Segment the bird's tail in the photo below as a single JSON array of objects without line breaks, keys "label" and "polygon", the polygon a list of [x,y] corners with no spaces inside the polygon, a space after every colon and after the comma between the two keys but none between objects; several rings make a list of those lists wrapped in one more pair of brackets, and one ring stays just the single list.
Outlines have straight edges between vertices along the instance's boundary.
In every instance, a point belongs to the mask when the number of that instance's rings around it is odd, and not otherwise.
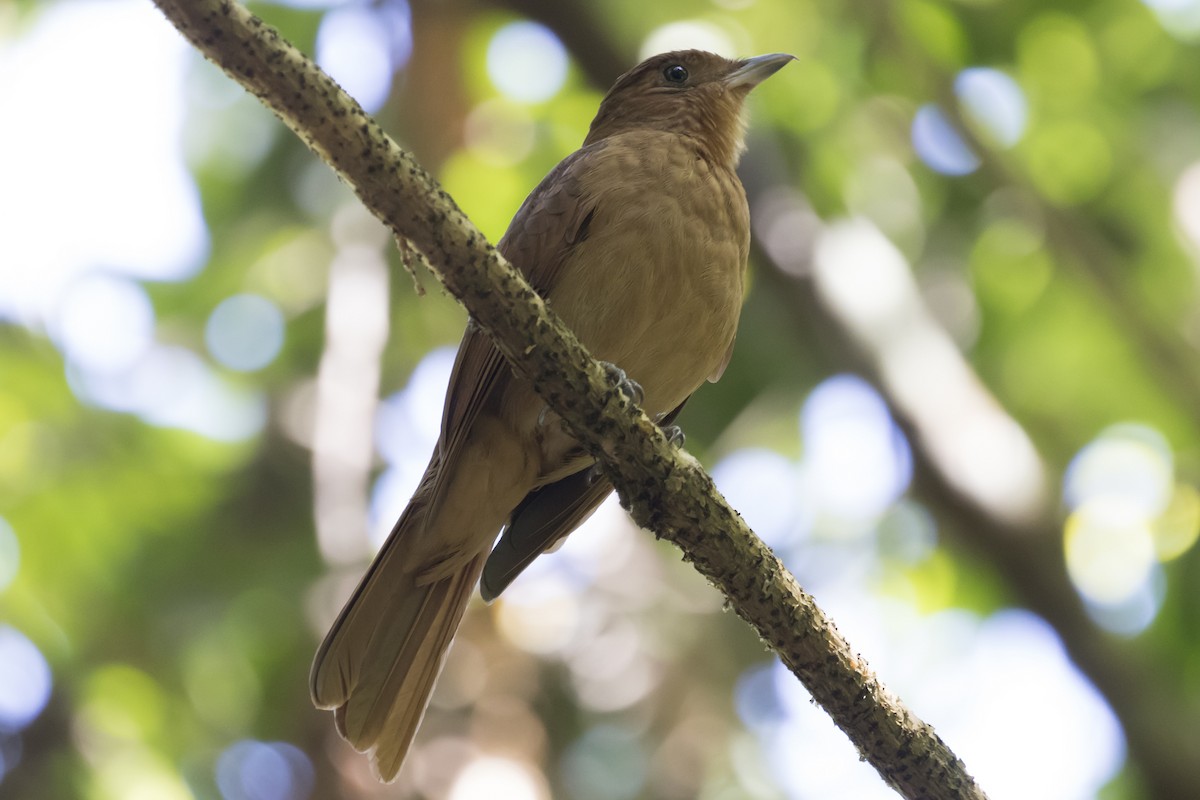
[{"label": "bird's tail", "polygon": [[416,502],[406,510],[318,650],[310,675],[310,689],[315,706],[334,710],[337,729],[358,751],[369,751],[382,780],[394,779],[424,714],[435,681],[483,565],[487,551],[440,568],[432,579],[425,565],[416,564],[407,534],[417,534],[425,514]]}]

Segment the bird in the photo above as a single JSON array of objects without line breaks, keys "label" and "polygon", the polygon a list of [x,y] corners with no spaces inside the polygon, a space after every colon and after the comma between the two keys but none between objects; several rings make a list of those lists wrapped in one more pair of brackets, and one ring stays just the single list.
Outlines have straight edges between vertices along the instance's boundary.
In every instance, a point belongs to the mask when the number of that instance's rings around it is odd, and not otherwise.
[{"label": "bird", "polygon": [[[581,147],[554,167],[520,206],[498,247],[595,357],[619,368],[634,386],[644,411],[667,426],[702,383],[719,379],[731,359],[746,281],[750,233],[748,200],[735,170],[746,144],[745,100],[752,89],[794,59],[784,52],[737,60],[696,49],[657,54],[619,77],[602,100]],[[319,647],[310,674],[311,697],[317,708],[333,709],[337,731],[358,751],[369,753],[377,777],[386,782],[396,777],[419,727],[446,654],[477,582],[486,601],[494,599],[525,567],[582,523],[613,489],[591,458],[538,396],[529,381],[515,375],[486,334],[468,325],[457,353],[445,399],[439,440],[418,488]]]}]

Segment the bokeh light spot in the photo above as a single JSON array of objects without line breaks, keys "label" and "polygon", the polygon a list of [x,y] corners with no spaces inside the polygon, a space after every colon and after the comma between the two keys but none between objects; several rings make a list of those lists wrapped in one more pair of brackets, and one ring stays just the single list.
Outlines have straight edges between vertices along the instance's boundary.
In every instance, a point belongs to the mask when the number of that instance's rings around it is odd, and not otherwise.
[{"label": "bokeh light spot", "polygon": [[555,34],[549,29],[537,23],[524,21],[509,24],[498,30],[489,43],[487,53],[488,74],[494,85],[504,94],[513,100],[529,103],[536,103],[548,100],[560,91],[566,79],[568,62],[566,50]]},{"label": "bokeh light spot", "polygon": [[813,253],[813,266],[826,301],[856,329],[869,333],[893,329],[899,320],[907,322],[915,292],[908,264],[900,252],[875,225],[866,220],[857,219],[820,229]]},{"label": "bokeh light spot", "polygon": [[581,800],[629,800],[639,794],[645,781],[647,763],[645,754],[635,735],[628,731],[611,725],[599,725],[590,729],[568,747],[562,759],[563,778],[571,797]]},{"label": "bokeh light spot", "polygon": [[777,187],[765,192],[756,202],[752,216],[758,240],[781,270],[791,275],[807,277],[811,267],[814,243],[822,227],[821,221],[805,198],[789,188]]},{"label": "bokeh light spot", "polygon": [[197,794],[192,791],[179,773],[178,767],[161,754],[146,747],[130,746],[111,750],[98,758],[93,768],[94,789],[84,795],[99,798],[119,798],[123,800],[196,800]]},{"label": "bokeh light spot", "polygon": [[480,160],[495,166],[506,167],[519,163],[532,151],[535,140],[535,128],[531,116],[522,106],[500,99],[491,99],[476,106],[467,117],[465,125],[465,145]]},{"label": "bokeh light spot", "polygon": [[1079,452],[1068,466],[1064,478],[1064,499],[1070,508],[1076,509],[1091,501],[1103,499],[1120,503],[1143,520],[1154,518],[1166,508],[1174,490],[1172,453],[1169,445],[1161,433],[1144,425],[1124,424],[1108,428]]},{"label": "bokeh light spot", "polygon": [[863,160],[847,178],[844,190],[845,199],[848,210],[875,223],[888,238],[896,242],[902,250],[919,251],[925,232],[920,212],[921,204],[920,193],[908,169],[898,161],[890,158],[875,157]]},{"label": "bokeh light spot", "polygon": [[1026,150],[1030,178],[1045,197],[1057,204],[1064,206],[1076,205],[1092,199],[1107,185],[1112,173],[1112,152],[1107,140],[1096,127],[1080,120],[1066,120],[1039,126],[1031,133]]},{"label": "bokeh light spot", "polygon": [[1088,599],[1087,610],[1090,617],[1102,628],[1112,633],[1127,637],[1134,637],[1141,633],[1153,622],[1162,606],[1165,595],[1166,583],[1162,568],[1156,565],[1150,572],[1148,579],[1140,584],[1133,593],[1115,603],[1100,603]]},{"label": "bokeh light spot", "polygon": [[1200,7],[1200,0],[1143,0],[1143,3],[1148,7],[1156,11],[1178,11]]},{"label": "bokeh light spot", "polygon": [[719,490],[772,549],[785,547],[792,543],[796,529],[796,511],[795,502],[799,481],[795,465],[780,454],[764,449],[744,449],[735,452],[720,461],[713,469],[711,474]]},{"label": "bokeh light spot", "polygon": [[736,48],[728,33],[721,27],[711,22],[703,20],[679,20],[661,26],[653,30],[645,39],[640,49],[640,56],[643,60],[657,54],[684,49],[700,49],[730,58],[736,57]]},{"label": "bokeh light spot", "polygon": [[767,730],[773,725],[783,722],[787,717],[786,711],[781,706],[776,691],[776,681],[774,661],[753,666],[739,676],[734,689],[735,707],[740,718],[747,727],[756,730]]},{"label": "bokeh light spot", "polygon": [[372,486],[369,504],[369,537],[374,549],[381,547],[418,487],[424,472],[424,464],[416,459],[410,459],[390,466],[381,472]]},{"label": "bokeh light spot", "polygon": [[[23,21],[30,25],[18,38],[0,48],[0,109],[22,109],[32,124],[0,125],[0,219],[21,221],[5,226],[0,249],[0,317],[38,326],[53,314],[65,288],[82,274],[103,268],[141,279],[176,280],[189,276],[203,265],[207,238],[195,184],[183,161],[181,129],[185,119],[184,75],[194,66],[194,52],[154,7],[138,0],[112,0],[103,3],[81,2],[42,3],[21,22],[7,14],[12,4],[2,5],[5,33],[21,30]],[[87,128],[87,147],[79,146],[81,124]],[[138,44],[114,48],[114,41]]]},{"label": "bokeh light spot", "polygon": [[[1093,797],[1121,766],[1123,755],[1121,729],[1104,700],[1072,664],[1054,630],[1037,616],[1025,611],[1002,611],[982,620],[960,611],[921,615],[912,608],[873,596],[861,581],[844,581],[822,588],[824,600],[834,602],[839,626],[857,646],[872,654],[872,667],[891,676],[888,684],[918,709],[966,762],[992,797],[1050,800]],[[784,796],[792,798],[853,798],[857,800],[886,800],[895,796],[858,754],[786,667],[776,660],[768,667],[775,679],[774,689],[758,682],[756,667],[739,682],[738,709],[750,696],[757,711],[748,724],[762,746],[768,766]],[[1011,769],[1015,758],[1023,763],[1021,770]]]},{"label": "bokeh light spot", "polygon": [[919,277],[919,290],[933,319],[943,327],[957,345],[964,351],[970,351],[977,339],[981,328],[981,319],[976,295],[965,273],[957,268],[937,268],[924,271]]},{"label": "bokeh light spot", "polygon": [[1025,130],[1027,122],[1027,104],[1023,91],[1013,78],[995,69],[977,67],[963,70],[955,79],[955,91],[967,115],[1001,147],[1011,147],[1019,141]]},{"label": "bokeh light spot", "polygon": [[138,283],[122,277],[106,275],[90,275],[73,282],[65,292],[58,306],[53,330],[58,344],[67,359],[81,367],[95,372],[115,372],[128,368],[147,351],[153,341],[155,322],[154,310],[144,289]]},{"label": "bokeh light spot", "polygon": [[252,723],[261,706],[262,694],[258,676],[247,658],[244,647],[229,633],[217,629],[194,635],[182,661],[182,673],[184,688],[198,718],[220,730],[231,731],[243,730]]},{"label": "bokeh light spot", "polygon": [[[508,228],[514,209],[519,208],[531,186],[520,170],[500,166],[478,155],[475,149],[463,148],[453,153],[443,165],[440,178],[445,189],[491,241],[498,241]],[[578,139],[571,146],[578,146]]]},{"label": "bokeh light spot", "polygon": [[216,778],[223,800],[303,800],[311,794],[314,782],[314,770],[308,758],[301,750],[290,744],[282,742],[264,742],[253,740],[241,740],[228,747],[217,759]]},{"label": "bokeh light spot", "polygon": [[389,466],[381,473],[372,490],[370,510],[370,532],[372,540],[377,546],[382,543],[418,485],[439,434],[444,398],[456,355],[453,347],[440,347],[427,354],[414,369],[404,389],[391,395],[378,405],[375,419],[374,438],[376,448]]},{"label": "bokeh light spot", "polygon": [[953,69],[962,65],[967,47],[967,39],[958,15],[945,5],[927,0],[909,0],[896,6],[896,17],[905,38],[916,42],[925,56],[939,65]]},{"label": "bokeh light spot", "polygon": [[566,654],[566,660],[570,668],[573,687],[582,707],[592,711],[609,712],[630,707],[650,694],[658,685],[662,677],[661,666],[650,658],[645,634],[630,619],[614,618],[596,626],[595,616],[590,620],[585,616],[583,626],[585,633]]},{"label": "bokeh light spot", "polygon": [[1156,555],[1148,519],[1134,506],[1118,499],[1097,498],[1080,505],[1069,517],[1065,525],[1064,542],[1068,571],[1075,586],[1086,599],[1101,605],[1118,605],[1133,597],[1147,582],[1156,563]]},{"label": "bokeh light spot", "polygon": [[937,172],[952,176],[962,176],[975,171],[981,162],[941,109],[931,103],[918,108],[912,124],[911,135],[914,150],[924,163]]},{"label": "bokeh light spot", "polygon": [[23,729],[39,715],[49,700],[52,684],[50,668],[40,651],[28,638],[12,627],[3,624],[0,628],[0,732],[14,732]]},{"label": "bokeh light spot", "polygon": [[1047,254],[1042,233],[1023,221],[1012,217],[1003,217],[989,224],[976,240],[969,257],[969,264],[977,293],[982,303],[1014,315],[1025,310],[1041,296],[1050,282],[1053,272],[1053,264]]},{"label": "bokeh light spot", "polygon": [[185,85],[190,113],[182,134],[187,162],[196,173],[231,183],[243,180],[263,162],[278,139],[285,135],[276,118],[267,111],[257,99],[241,90],[240,86],[222,76],[209,73],[196,73]]},{"label": "bokeh light spot", "polygon": [[911,476],[911,456],[907,443],[893,421],[885,403],[875,390],[862,379],[849,375],[838,375],[824,381],[810,394],[801,412],[802,441],[804,448],[804,469],[817,500],[826,514],[847,522],[867,522],[878,516],[906,490]]},{"label": "bokeh light spot", "polygon": [[188,430],[218,441],[238,441],[257,435],[266,421],[266,403],[263,394],[229,384],[197,355],[187,348],[155,345],[130,371],[110,376],[68,369],[68,379],[73,391],[83,400],[101,407],[137,414],[151,424]]},{"label": "bokeh light spot", "polygon": [[121,664],[101,666],[87,680],[85,699],[80,711],[79,726],[91,736],[101,736],[135,742],[146,741],[160,735],[167,713],[167,702],[163,692],[153,678],[132,666]]},{"label": "bokeh light spot", "polygon": [[393,465],[415,459],[422,470],[439,435],[444,399],[456,356],[454,347],[439,347],[427,354],[413,370],[404,389],[392,395],[380,404],[376,417],[375,432],[376,447],[384,459]]},{"label": "bokeh light spot", "polygon": [[1200,35],[1200,0],[1142,0],[1152,10],[1164,29],[1173,36],[1183,41],[1194,42]]},{"label": "bokeh light spot", "polygon": [[528,652],[544,655],[556,654],[564,651],[578,632],[580,620],[578,596],[560,575],[552,574],[539,574],[537,580],[530,580],[525,576],[506,589],[496,609],[498,627],[501,634],[513,644]]},{"label": "bokeh light spot", "polygon": [[1038,95],[1056,104],[1078,104],[1094,92],[1100,81],[1099,58],[1088,30],[1078,18],[1055,12],[1048,12],[1036,18],[1021,31],[1017,41],[1017,62],[1023,85],[1035,88]]},{"label": "bokeh light spot", "polygon": [[377,7],[371,4],[353,4],[331,10],[323,16],[316,38],[316,56],[318,64],[370,113],[377,111],[387,101],[395,71],[406,63],[411,51],[411,37],[407,4],[385,3]]},{"label": "bokeh light spot", "polygon": [[[940,716],[953,720],[944,734],[949,741],[962,740],[958,754],[975,769],[981,785],[988,787],[989,796],[1041,800],[1094,797],[1120,767],[1124,755],[1121,728],[1105,701],[1071,661],[1056,633],[1042,618],[1024,610],[1005,610],[992,615],[980,623],[964,663],[937,670],[929,679],[928,690],[941,693],[941,682],[956,687],[943,694]],[[1017,752],[1025,763],[1021,770],[1011,769]],[[973,677],[967,681],[956,680],[950,673]],[[948,726],[934,721],[941,733]],[[968,692],[972,697],[970,704],[963,702]]]},{"label": "bokeh light spot", "polygon": [[626,569],[637,551],[642,536],[620,504],[615,492],[601,503],[597,510],[574,531],[551,558],[539,558],[527,574],[541,567],[552,569],[569,581],[580,592],[598,580],[621,580],[629,574]]},{"label": "bokeh light spot", "polygon": [[281,310],[270,300],[255,294],[239,294],[226,299],[217,306],[209,317],[205,330],[205,338],[209,351],[218,362],[236,371],[253,371],[265,367],[278,355],[284,340],[285,323]]},{"label": "bokeh light spot", "polygon": [[1154,523],[1151,530],[1157,554],[1160,560],[1165,561],[1176,558],[1186,552],[1195,544],[1200,533],[1200,495],[1195,488],[1184,484],[1177,484],[1167,507]]},{"label": "bokeh light spot", "polygon": [[906,564],[917,564],[926,560],[934,553],[937,542],[937,530],[934,518],[925,507],[913,501],[902,499],[890,507],[878,524],[878,544],[881,555]]},{"label": "bokeh light spot", "polygon": [[543,800],[550,797],[543,778],[527,765],[507,758],[491,757],[481,757],[473,760],[457,775],[449,794],[449,800],[480,800],[484,798],[495,798],[499,800]]},{"label": "bokeh light spot", "polygon": [[1200,253],[1200,162],[1194,162],[1181,172],[1176,182],[1173,193],[1173,212],[1176,221],[1192,247],[1194,253]]}]

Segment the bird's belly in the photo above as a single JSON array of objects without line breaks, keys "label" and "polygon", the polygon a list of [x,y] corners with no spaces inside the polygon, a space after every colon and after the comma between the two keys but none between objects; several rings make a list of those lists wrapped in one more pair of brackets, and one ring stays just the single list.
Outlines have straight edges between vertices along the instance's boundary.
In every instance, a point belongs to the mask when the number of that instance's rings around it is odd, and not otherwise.
[{"label": "bird's belly", "polygon": [[579,247],[571,269],[566,269],[552,295],[551,304],[597,358],[618,364],[644,388],[644,407],[651,415],[671,411],[718,368],[734,337],[742,300],[743,275],[747,246],[745,232],[717,197],[694,201],[676,194],[639,213],[634,205],[603,225],[594,225],[590,238]]}]

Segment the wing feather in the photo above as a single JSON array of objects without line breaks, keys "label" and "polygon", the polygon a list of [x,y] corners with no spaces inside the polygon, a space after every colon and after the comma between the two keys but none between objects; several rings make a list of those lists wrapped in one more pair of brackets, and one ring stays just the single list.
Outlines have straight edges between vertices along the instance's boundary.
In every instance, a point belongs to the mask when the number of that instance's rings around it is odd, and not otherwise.
[{"label": "wing feather", "polygon": [[[517,508],[487,560],[481,578],[480,589],[483,600],[490,602],[500,595],[538,556],[550,549],[588,518],[613,489],[611,482],[602,476],[589,476],[587,468],[531,492]],[[663,426],[672,424],[686,403],[686,399],[660,421]]]},{"label": "wing feather", "polygon": [[[558,277],[574,246],[586,239],[595,208],[585,190],[584,176],[595,164],[597,155],[607,144],[599,142],[579,150],[558,164],[527,197],[498,245],[500,253],[518,268],[543,297],[551,297]],[[469,327],[461,343],[451,375],[443,412],[441,446],[443,460],[449,461],[457,452],[465,435],[482,408],[502,390],[511,374],[488,335]]]}]

